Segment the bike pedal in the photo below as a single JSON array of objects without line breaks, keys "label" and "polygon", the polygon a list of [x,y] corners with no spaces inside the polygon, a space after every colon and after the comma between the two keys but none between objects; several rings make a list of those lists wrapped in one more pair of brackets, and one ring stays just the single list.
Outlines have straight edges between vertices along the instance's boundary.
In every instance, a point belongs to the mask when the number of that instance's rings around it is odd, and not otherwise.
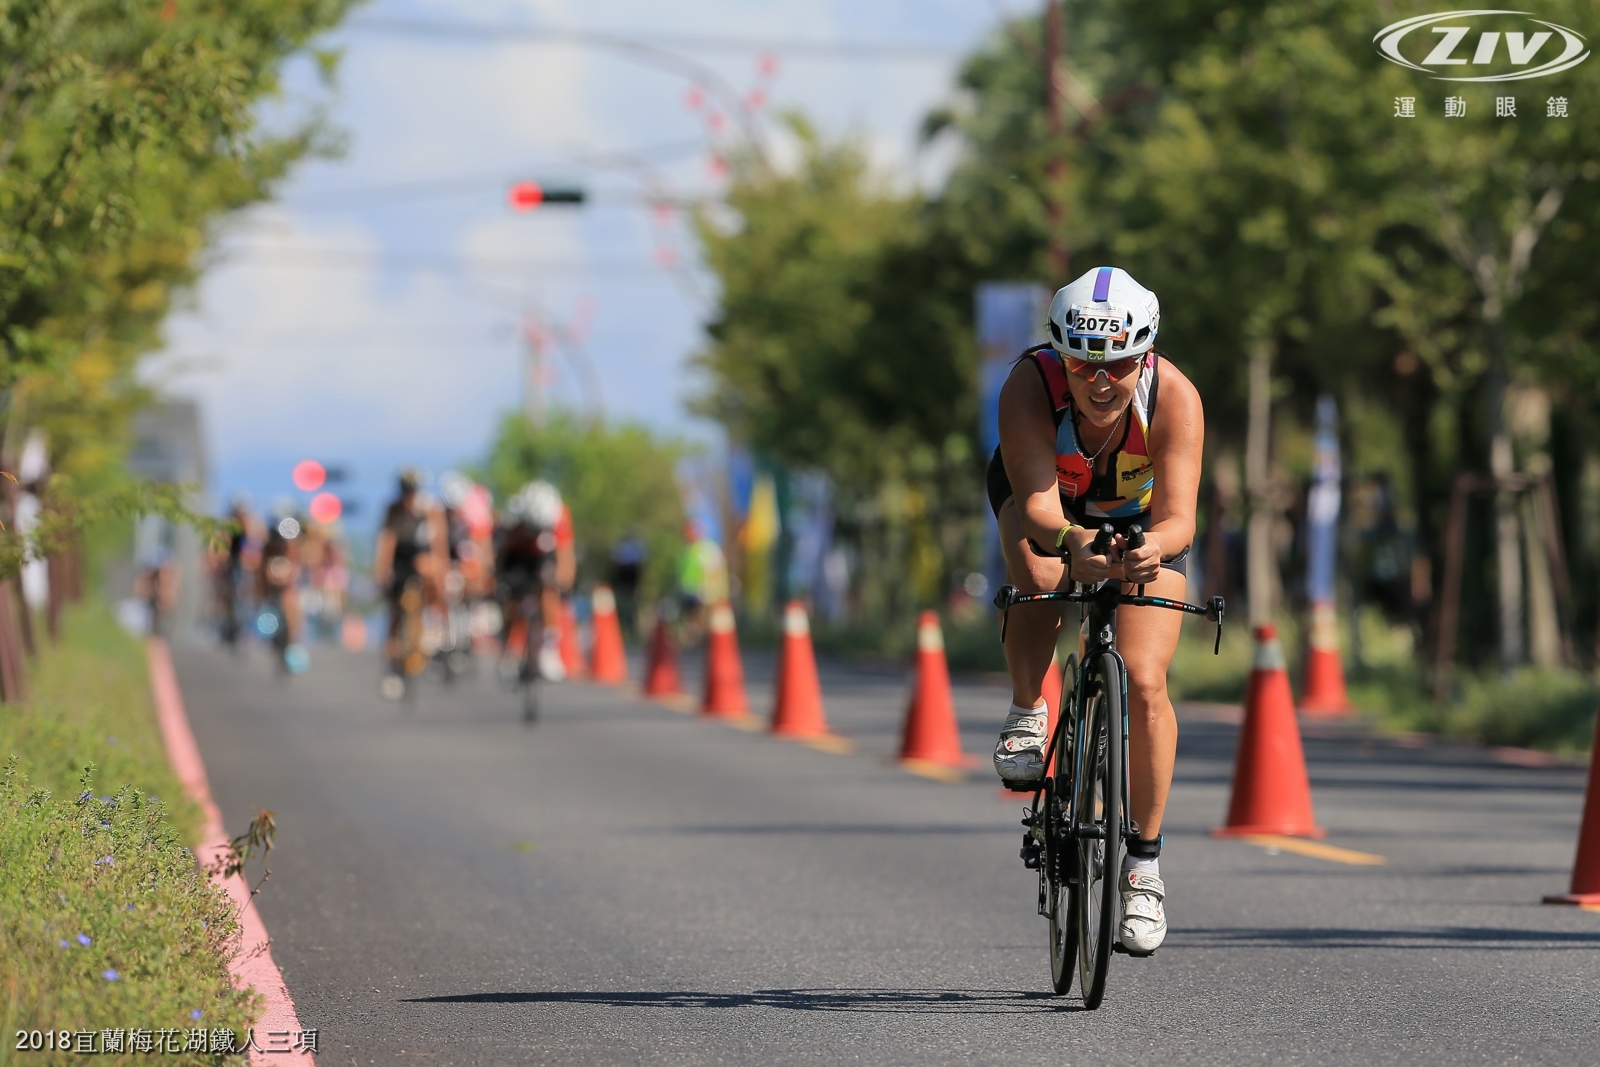
[{"label": "bike pedal", "polygon": [[1021,794],[1031,794],[1040,791],[1043,787],[1043,781],[1041,780],[1035,783],[1017,782],[1001,778],[1002,786],[1005,790]]},{"label": "bike pedal", "polygon": [[1136,952],[1129,949],[1119,940],[1113,944],[1113,951],[1134,958],[1142,959],[1151,957],[1155,954],[1155,950],[1148,952]]}]

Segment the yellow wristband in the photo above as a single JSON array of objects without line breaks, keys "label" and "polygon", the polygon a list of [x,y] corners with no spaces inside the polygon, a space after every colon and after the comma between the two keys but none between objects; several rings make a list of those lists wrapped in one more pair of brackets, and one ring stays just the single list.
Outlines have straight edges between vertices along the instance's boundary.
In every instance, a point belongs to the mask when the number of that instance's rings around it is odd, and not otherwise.
[{"label": "yellow wristband", "polygon": [[1055,543],[1055,547],[1058,553],[1062,552],[1066,536],[1074,529],[1080,528],[1069,522],[1058,533]]}]

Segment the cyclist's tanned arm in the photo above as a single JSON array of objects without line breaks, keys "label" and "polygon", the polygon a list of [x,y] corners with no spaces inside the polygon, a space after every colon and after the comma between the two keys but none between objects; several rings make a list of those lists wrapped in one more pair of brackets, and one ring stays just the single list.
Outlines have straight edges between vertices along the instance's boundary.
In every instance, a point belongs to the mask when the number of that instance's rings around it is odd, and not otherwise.
[{"label": "cyclist's tanned arm", "polygon": [[[1062,508],[1054,460],[1056,428],[1050,417],[1051,402],[1038,375],[1021,364],[1015,367],[1002,388],[999,400],[999,425],[1002,456],[1024,535],[1043,547],[1053,546],[1057,533],[1067,521]],[[1065,571],[1057,560],[1030,556],[1027,566],[1039,588],[1054,588]],[[1079,580],[1094,581],[1107,576],[1090,568],[1079,568]]]}]

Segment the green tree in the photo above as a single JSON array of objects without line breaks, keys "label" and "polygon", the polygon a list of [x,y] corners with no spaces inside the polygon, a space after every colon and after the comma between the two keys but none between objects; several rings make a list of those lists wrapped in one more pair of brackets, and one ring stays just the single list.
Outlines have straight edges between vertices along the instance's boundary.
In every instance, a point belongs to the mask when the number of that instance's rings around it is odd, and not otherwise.
[{"label": "green tree", "polygon": [[[256,0],[219,4],[136,3],[131,0],[25,0],[0,6],[0,459],[13,460],[23,434],[32,427],[49,432],[55,470],[51,499],[68,504],[74,493],[118,480],[128,414],[145,398],[134,377],[137,360],[161,344],[160,328],[175,293],[194,281],[201,255],[221,217],[268,195],[295,160],[332,144],[316,117],[286,131],[262,133],[258,105],[276,93],[281,66],[342,17],[349,0]],[[318,56],[330,75],[333,57]]]},{"label": "green tree", "polygon": [[681,550],[686,519],[676,482],[676,463],[688,450],[684,444],[633,422],[610,426],[557,409],[542,425],[534,425],[518,413],[504,417],[481,475],[499,499],[504,499],[532,479],[545,479],[558,487],[571,513],[578,544],[580,582],[606,581],[611,550],[627,537],[637,537],[646,545],[647,557],[641,590],[650,598],[671,593]]},{"label": "green tree", "polygon": [[[869,611],[894,611],[939,600],[968,554],[979,495],[973,454],[975,346],[971,336],[971,275],[958,243],[914,194],[900,192],[871,170],[860,144],[825,144],[802,119],[790,120],[801,147],[801,160],[792,172],[778,172],[753,159],[740,164],[727,202],[739,221],[728,229],[703,216],[699,228],[706,259],[722,285],[719,306],[696,364],[707,382],[694,408],[726,425],[733,440],[775,462],[825,473],[831,481],[842,533],[862,550]],[[912,575],[913,595],[899,596],[908,568]]]}]

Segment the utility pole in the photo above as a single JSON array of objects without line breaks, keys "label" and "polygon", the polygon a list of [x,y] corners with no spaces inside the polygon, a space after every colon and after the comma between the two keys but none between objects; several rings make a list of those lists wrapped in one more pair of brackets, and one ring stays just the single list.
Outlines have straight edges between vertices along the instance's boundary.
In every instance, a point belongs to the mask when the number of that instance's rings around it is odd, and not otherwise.
[{"label": "utility pole", "polygon": [[1065,235],[1066,215],[1065,201],[1068,160],[1061,89],[1065,81],[1064,37],[1065,32],[1062,0],[1045,0],[1045,78],[1050,157],[1047,182],[1049,268],[1052,276],[1050,284],[1052,290],[1067,283],[1070,257]]},{"label": "utility pole", "polygon": [[1249,623],[1254,626],[1273,621],[1277,588],[1276,559],[1273,543],[1274,511],[1270,478],[1271,370],[1275,345],[1271,340],[1254,341],[1250,346],[1246,467],[1246,489],[1250,508],[1247,523],[1247,586]]}]

